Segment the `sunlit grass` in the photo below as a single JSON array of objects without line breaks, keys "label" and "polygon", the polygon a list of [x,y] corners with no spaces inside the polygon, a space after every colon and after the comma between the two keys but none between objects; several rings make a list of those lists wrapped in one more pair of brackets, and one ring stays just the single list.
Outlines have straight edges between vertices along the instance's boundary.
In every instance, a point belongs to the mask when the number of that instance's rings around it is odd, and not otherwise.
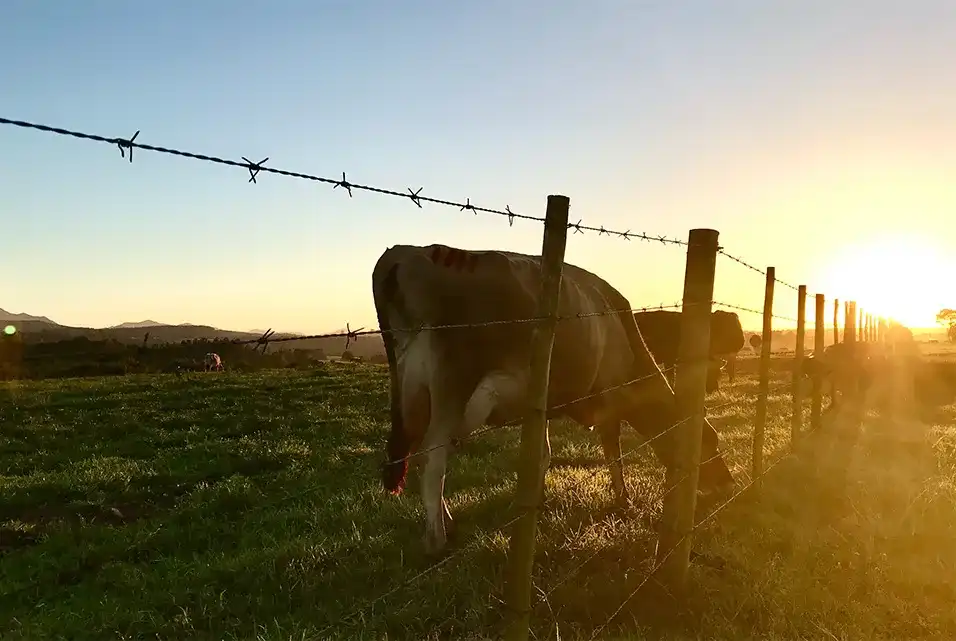
[{"label": "sunlit grass", "polygon": [[[508,531],[494,530],[510,517],[517,432],[494,431],[453,456],[446,491],[459,531],[452,558],[441,567],[400,588],[428,565],[421,546],[422,512],[416,480],[400,499],[385,494],[378,479],[388,421],[386,369],[378,366],[330,365],[308,372],[284,370],[241,375],[144,376],[9,383],[0,402],[0,636],[5,639],[179,639],[472,638],[494,636],[501,619],[500,599]],[[871,416],[843,486],[812,452],[774,468],[759,493],[748,493],[704,527],[695,549],[724,560],[724,569],[693,565],[690,593],[680,602],[639,592],[606,627],[601,638],[657,638],[664,629],[668,638],[763,639],[954,638],[956,626],[956,405],[927,416],[929,424],[899,426]],[[533,613],[537,638],[585,638],[607,620],[640,583],[651,563],[662,470],[631,429],[624,432],[627,481],[635,503],[627,515],[615,514],[598,439],[579,427],[552,422],[553,463],[541,525],[534,582],[543,598]],[[707,400],[733,470],[742,484],[749,480],[756,378],[749,374]],[[789,451],[791,401],[784,371],[775,372],[768,414],[766,461],[769,466]]]}]

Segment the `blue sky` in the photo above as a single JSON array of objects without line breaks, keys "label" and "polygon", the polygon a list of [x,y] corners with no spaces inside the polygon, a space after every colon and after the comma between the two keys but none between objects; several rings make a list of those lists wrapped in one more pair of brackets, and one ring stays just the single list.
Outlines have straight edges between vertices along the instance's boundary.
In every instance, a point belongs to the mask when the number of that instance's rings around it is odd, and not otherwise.
[{"label": "blue sky", "polygon": [[[573,220],[685,238],[690,227],[716,227],[727,250],[760,266],[775,265],[780,278],[919,324],[930,324],[936,308],[956,305],[937,284],[956,280],[956,143],[956,4],[949,0],[902,2],[745,1],[651,2],[636,1],[443,3],[435,1],[140,2],[92,0],[77,3],[6,0],[0,32],[0,116],[112,136],[141,132],[138,141],[236,159],[270,157],[270,166],[399,189],[424,187],[423,194],[541,215],[549,192],[570,196]],[[46,315],[63,324],[101,326],[147,318],[241,329],[266,327],[308,332],[375,324],[369,277],[375,260],[389,245],[438,243],[539,253],[540,225],[426,205],[421,211],[403,199],[343,190],[267,174],[251,185],[242,170],[141,151],[129,165],[113,147],[0,125],[0,253],[6,265],[0,308]],[[680,299],[684,256],[680,249],[588,235],[571,235],[566,260],[600,273],[638,306]],[[722,258],[718,263],[716,299],[760,309],[764,287],[760,276]],[[795,294],[778,286],[777,312],[794,316]],[[757,326],[760,319],[742,313],[744,325]]]}]

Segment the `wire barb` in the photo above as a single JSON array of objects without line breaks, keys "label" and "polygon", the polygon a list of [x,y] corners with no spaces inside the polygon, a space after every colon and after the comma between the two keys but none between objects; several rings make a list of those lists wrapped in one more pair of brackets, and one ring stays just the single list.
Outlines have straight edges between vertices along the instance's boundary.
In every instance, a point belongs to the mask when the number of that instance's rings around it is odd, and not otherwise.
[{"label": "wire barb", "polygon": [[257,185],[256,177],[259,172],[264,169],[263,164],[270,159],[267,157],[257,163],[254,163],[242,155],[242,159],[246,162],[246,167],[249,171],[250,177],[248,181]]},{"label": "wire barb", "polygon": [[509,227],[513,226],[514,219],[516,215],[511,211],[510,206],[506,205],[505,209],[506,215],[507,213],[509,223]]},{"label": "wire barb", "polygon": [[342,180],[337,182],[333,185],[333,189],[340,187],[343,187],[347,191],[350,198],[352,197],[352,185],[348,182],[346,176],[346,174],[343,170],[342,175]]},{"label": "wire barb", "polygon": [[348,323],[346,323],[346,328],[345,339],[346,337],[345,349],[347,350],[352,342],[357,342],[358,338],[366,328],[362,327],[356,330],[351,330],[351,329]]},{"label": "wire barb", "polygon": [[135,145],[135,141],[141,130],[137,130],[132,137],[128,139],[116,138],[113,142],[118,146],[121,153],[121,157],[126,158],[124,150],[129,149],[129,162],[132,163],[133,159],[133,148]]}]

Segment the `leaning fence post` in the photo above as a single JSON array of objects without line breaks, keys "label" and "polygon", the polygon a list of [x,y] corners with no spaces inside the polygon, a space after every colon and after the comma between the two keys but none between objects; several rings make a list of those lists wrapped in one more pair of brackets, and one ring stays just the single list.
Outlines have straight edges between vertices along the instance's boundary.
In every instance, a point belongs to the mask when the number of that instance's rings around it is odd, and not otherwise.
[{"label": "leaning fence post", "polygon": [[663,510],[660,535],[657,548],[657,558],[664,581],[673,591],[681,592],[686,584],[692,541],[700,465],[702,433],[705,416],[704,402],[709,365],[712,302],[719,232],[711,229],[692,229],[689,234],[684,283],[679,346],[675,382],[675,396],[678,420],[686,421],[676,430],[674,463],[666,468],[665,487],[669,490],[663,499]]},{"label": "leaning fence post", "polygon": [[759,382],[753,441],[752,464],[752,476],[755,480],[763,472],[763,455],[769,386],[769,370],[772,344],[772,325],[775,272],[775,267],[768,267],[766,272],[765,295],[763,311],[762,339],[759,369]]},{"label": "leaning fence post", "polygon": [[821,367],[823,360],[825,333],[825,298],[823,294],[815,294],[814,358],[816,366],[813,371],[812,384],[811,419],[811,430],[816,431],[821,427],[822,419],[822,372]]},{"label": "leaning fence post", "polygon": [[510,641],[524,641],[529,637],[531,610],[532,578],[537,515],[550,454],[547,413],[551,353],[553,345],[567,236],[569,198],[565,196],[548,195],[541,261],[541,288],[535,317],[546,319],[538,327],[533,336],[531,348],[529,390],[530,412],[522,427],[517,475],[516,505],[522,512],[513,527],[508,552],[509,572],[506,588],[506,605],[512,611],[505,636]]},{"label": "leaning fence post", "polygon": [[840,336],[839,331],[839,299],[835,299],[833,307],[833,343],[836,344],[840,342],[839,340]]},{"label": "leaning fence post", "polygon": [[806,285],[798,285],[798,300],[797,323],[795,352],[794,365],[792,377],[792,406],[791,427],[791,447],[795,446],[800,437],[802,427],[804,394],[803,393],[803,373],[805,338],[805,325],[807,289]]}]

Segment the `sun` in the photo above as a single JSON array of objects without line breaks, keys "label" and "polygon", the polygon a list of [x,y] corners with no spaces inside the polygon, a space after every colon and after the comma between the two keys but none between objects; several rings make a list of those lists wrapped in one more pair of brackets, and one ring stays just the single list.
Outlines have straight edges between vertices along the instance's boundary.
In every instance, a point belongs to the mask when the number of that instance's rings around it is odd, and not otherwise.
[{"label": "sun", "polygon": [[864,240],[847,245],[845,250],[830,263],[825,272],[823,293],[830,299],[837,296],[842,300],[856,300],[859,308],[876,315],[891,318],[909,327],[934,327],[936,313],[944,307],[956,307],[956,291],[952,288],[956,280],[956,261],[944,254],[933,239],[917,236],[902,237],[886,237]]}]

